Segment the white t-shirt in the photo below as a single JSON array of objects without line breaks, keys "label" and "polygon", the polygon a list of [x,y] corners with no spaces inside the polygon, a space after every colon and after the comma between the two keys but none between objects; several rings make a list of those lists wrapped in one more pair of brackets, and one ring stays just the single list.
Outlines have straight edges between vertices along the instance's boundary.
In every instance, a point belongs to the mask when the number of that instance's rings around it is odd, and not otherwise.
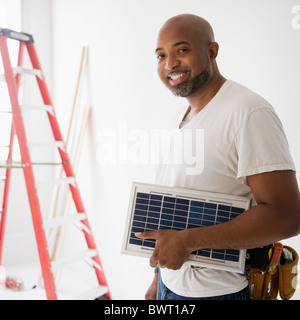
[{"label": "white t-shirt", "polygon": [[[227,80],[211,101],[191,120],[179,129],[179,125],[185,113],[185,109],[175,121],[174,129],[184,135],[185,130],[203,132],[197,136],[194,133],[192,141],[195,158],[194,165],[197,170],[192,171],[191,161],[172,161],[172,157],[179,160],[177,152],[184,152],[185,144],[192,143],[186,139],[182,139],[183,143],[182,148],[170,148],[167,164],[160,164],[157,171],[156,184],[243,196],[251,195],[251,190],[246,180],[246,176],[277,170],[295,170],[288,144],[280,121],[271,105],[265,100],[254,92],[231,80]],[[244,275],[236,273],[205,268],[193,268],[185,263],[180,270],[161,269],[162,279],[165,285],[174,292],[180,295],[190,297],[205,297],[222,295],[237,292],[246,287],[248,283]]]}]

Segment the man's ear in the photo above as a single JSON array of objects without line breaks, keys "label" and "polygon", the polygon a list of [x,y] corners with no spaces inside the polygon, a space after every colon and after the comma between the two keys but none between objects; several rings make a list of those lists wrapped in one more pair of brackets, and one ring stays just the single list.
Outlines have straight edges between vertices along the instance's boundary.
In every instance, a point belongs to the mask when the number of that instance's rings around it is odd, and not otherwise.
[{"label": "man's ear", "polygon": [[216,42],[211,42],[208,47],[208,55],[211,61],[215,60],[218,55],[219,47],[218,43]]}]

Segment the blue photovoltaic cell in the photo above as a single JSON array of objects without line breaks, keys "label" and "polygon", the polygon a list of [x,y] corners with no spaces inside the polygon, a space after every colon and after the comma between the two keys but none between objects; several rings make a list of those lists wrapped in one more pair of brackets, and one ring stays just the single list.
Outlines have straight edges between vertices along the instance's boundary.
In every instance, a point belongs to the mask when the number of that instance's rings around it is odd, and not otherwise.
[{"label": "blue photovoltaic cell", "polygon": [[[202,227],[225,222],[233,219],[246,209],[217,203],[205,202],[177,197],[173,197],[149,193],[137,192],[135,200],[133,218],[129,243],[143,247],[154,248],[156,240],[152,239],[141,240],[135,237],[134,233],[137,232],[149,231],[161,229],[169,229],[182,230],[188,228]],[[203,249],[193,252],[192,254],[203,257],[219,260],[223,260],[237,262],[239,261],[239,250],[228,249],[224,250],[220,249]]]}]

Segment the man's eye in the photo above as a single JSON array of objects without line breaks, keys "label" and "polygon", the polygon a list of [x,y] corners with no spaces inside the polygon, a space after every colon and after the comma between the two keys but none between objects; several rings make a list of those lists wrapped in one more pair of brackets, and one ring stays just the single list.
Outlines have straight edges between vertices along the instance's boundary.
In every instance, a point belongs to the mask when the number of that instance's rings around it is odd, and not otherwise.
[{"label": "man's eye", "polygon": [[188,49],[184,48],[180,48],[178,51],[178,53],[183,53],[188,51]]},{"label": "man's eye", "polygon": [[160,60],[164,58],[164,54],[161,54],[157,55],[157,60]]}]

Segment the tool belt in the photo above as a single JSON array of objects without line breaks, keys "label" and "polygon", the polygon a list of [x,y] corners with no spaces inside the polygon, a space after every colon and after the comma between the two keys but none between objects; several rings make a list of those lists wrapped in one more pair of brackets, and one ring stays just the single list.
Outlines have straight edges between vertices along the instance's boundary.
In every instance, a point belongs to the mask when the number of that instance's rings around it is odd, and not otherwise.
[{"label": "tool belt", "polygon": [[249,300],[277,300],[278,292],[282,300],[289,300],[294,295],[297,286],[298,272],[297,268],[299,258],[297,253],[292,247],[284,246],[280,243],[275,243],[277,244],[267,246],[260,248],[247,250],[246,267],[247,277],[249,281]]}]

